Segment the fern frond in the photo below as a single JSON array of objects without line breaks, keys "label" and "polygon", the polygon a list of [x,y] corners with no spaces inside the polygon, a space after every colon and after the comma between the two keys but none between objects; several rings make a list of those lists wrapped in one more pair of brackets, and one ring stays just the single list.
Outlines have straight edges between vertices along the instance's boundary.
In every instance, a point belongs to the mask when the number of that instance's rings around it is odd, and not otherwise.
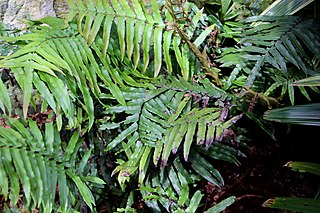
[{"label": "fern frond", "polygon": [[[282,99],[285,94],[288,94],[291,105],[294,105],[295,101],[295,94],[294,96],[295,91],[299,90],[299,91],[304,97],[310,101],[311,100],[309,94],[306,89],[305,86],[300,86],[295,88],[293,84],[293,81],[302,79],[304,75],[301,75],[301,73],[298,73],[291,69],[288,69],[288,73],[290,77],[290,79],[288,79],[287,75],[283,73],[278,73],[277,70],[269,69],[267,70],[270,72],[270,76],[274,81],[274,82],[264,94],[267,96],[274,92],[278,87],[282,87],[281,92],[280,99]],[[319,93],[318,89],[314,87],[314,91]],[[310,74],[311,77],[314,74]],[[307,70],[311,72],[312,70]]]},{"label": "fern frond", "polygon": [[203,195],[198,190],[194,195],[190,190],[190,186],[200,179],[197,176],[191,173],[186,169],[184,167],[178,157],[174,161],[172,166],[162,170],[161,172],[157,172],[150,175],[145,182],[145,184],[139,188],[146,205],[155,210],[160,210],[163,206],[168,212],[171,209],[178,212],[185,212],[187,208],[189,212],[194,212],[199,206],[200,200]]},{"label": "fern frond", "polygon": [[[111,106],[107,108],[105,113],[109,114],[126,113],[127,115],[126,119],[117,124],[109,124],[109,127],[122,125],[123,131],[114,138],[107,146],[107,151],[116,147],[122,147],[121,151],[125,151],[129,157],[128,161],[122,163],[114,170],[113,174],[119,172],[118,178],[122,186],[127,177],[131,175],[139,168],[139,181],[142,183],[145,177],[148,163],[151,159],[156,167],[160,161],[163,168],[167,163],[171,154],[175,154],[182,148],[185,161],[188,161],[191,147],[195,143],[200,145],[205,142],[207,150],[214,141],[222,142],[223,136],[223,132],[241,117],[236,116],[227,121],[221,119],[221,109],[218,107],[206,107],[209,98],[215,100],[226,97],[224,93],[213,86],[210,82],[204,81],[199,84],[190,83],[182,79],[176,80],[172,79],[172,81],[161,82],[159,86],[156,82],[155,84],[157,88],[151,90],[132,88],[123,91],[123,95],[127,102],[127,106]],[[193,103],[194,98],[199,101],[202,100],[204,107],[202,110],[198,105]],[[103,125],[103,129],[108,128],[108,125]]]},{"label": "fern frond", "polygon": [[[10,200],[10,205],[16,205],[20,197],[21,189],[24,194],[24,205],[26,209],[33,209],[37,208],[44,212],[50,212],[58,206],[64,211],[68,211],[73,204],[72,196],[75,196],[70,189],[70,184],[74,184],[68,180],[70,176],[84,200],[91,209],[94,204],[94,200],[93,196],[88,197],[91,193],[84,180],[73,169],[76,165],[69,164],[70,160],[70,156],[76,154],[82,141],[77,132],[74,133],[66,149],[66,155],[64,155],[61,146],[61,139],[56,126],[51,123],[45,124],[45,132],[43,135],[35,121],[29,120],[27,125],[30,127],[25,127],[20,121],[12,118],[7,118],[7,128],[0,127],[0,174],[1,178],[0,185],[0,193],[4,195],[6,199]],[[56,202],[57,186],[59,194],[59,206]]]},{"label": "fern frond", "polygon": [[[112,80],[102,73],[101,69],[96,61],[90,48],[84,44],[84,39],[80,36],[73,36],[75,32],[71,27],[65,30],[55,29],[43,26],[33,32],[16,37],[15,40],[28,39],[29,43],[21,48],[13,54],[7,57],[0,63],[2,67],[11,68],[17,81],[24,93],[23,108],[24,117],[27,117],[27,112],[34,86],[57,115],[63,113],[69,120],[69,127],[75,127],[77,122],[75,119],[74,105],[76,101],[81,104],[88,115],[89,123],[89,129],[92,125],[94,120],[93,95],[98,99],[100,95],[100,89],[97,82],[97,75],[107,83],[113,85]],[[2,39],[13,40],[10,36]],[[80,93],[83,98],[78,98]],[[119,102],[124,103],[120,98]]]},{"label": "fern frond", "polygon": [[[223,181],[219,173],[214,169],[212,165],[197,153],[194,157],[195,162],[191,165],[197,168],[194,169],[199,173],[197,174],[193,173],[192,170],[186,168],[178,157],[175,158],[171,167],[168,167],[159,172],[155,172],[149,175],[146,181],[139,189],[146,204],[149,207],[155,211],[160,211],[161,208],[165,208],[167,211],[182,212],[197,212],[203,207],[199,204],[203,195],[199,190],[195,192],[191,190],[193,184],[195,184],[202,179],[198,178],[201,176],[212,183],[212,174],[216,173],[219,178]],[[214,209],[218,209],[222,210],[235,201],[234,197],[231,197],[216,205]]]},{"label": "fern frond", "polygon": [[[170,74],[173,71],[172,58],[169,53],[172,50],[176,56],[177,62],[181,69],[181,73],[185,80],[189,79],[193,72],[190,68],[193,62],[190,55],[195,54],[201,62],[206,61],[205,57],[201,53],[197,48],[203,41],[203,40],[212,30],[215,26],[211,26],[197,38],[195,42],[191,44],[190,40],[192,35],[180,35],[184,26],[183,24],[175,26],[175,15],[170,13],[182,13],[181,11],[176,11],[172,7],[171,2],[167,2],[167,6],[160,10],[159,4],[154,0],[151,1],[148,10],[144,2],[136,0],[129,2],[117,0],[88,2],[84,3],[79,0],[75,1],[70,0],[68,1],[71,11],[65,22],[70,22],[76,18],[77,22],[78,30],[84,38],[89,46],[93,46],[100,58],[108,58],[108,55],[113,55],[115,51],[119,51],[118,61],[123,61],[127,60],[131,62],[130,66],[135,69],[139,68],[145,74],[150,64],[153,64],[152,73],[152,77],[158,77],[165,61],[166,69]],[[111,45],[113,38],[117,43],[117,50],[113,49]],[[195,26],[191,26],[195,28],[198,21],[194,20]],[[185,41],[188,45],[181,42],[181,38]],[[202,66],[205,67],[210,63],[206,63]],[[189,13],[191,11],[183,11],[183,13]],[[161,16],[162,12],[165,16]],[[181,9],[183,7],[176,7]]]},{"label": "fern frond", "polygon": [[221,58],[217,60],[227,67],[237,65],[243,68],[249,66],[251,69],[246,83],[247,87],[252,85],[256,77],[260,75],[261,68],[266,65],[270,66],[286,74],[288,71],[288,65],[291,64],[308,75],[308,68],[312,66],[311,60],[314,56],[319,60],[319,46],[320,42],[319,29],[318,25],[312,20],[304,20],[299,17],[293,16],[284,16],[280,17],[268,16],[259,16],[246,19],[245,23],[249,25],[243,29],[243,33],[239,48],[229,49],[223,53]]},{"label": "fern frond", "polygon": [[[11,114],[12,110],[12,106],[8,91],[5,84],[3,82],[1,78],[0,81],[0,108],[4,114],[12,115]],[[7,112],[9,113],[6,113]]]},{"label": "fern frond", "polygon": [[106,57],[107,52],[110,41],[112,31],[111,29],[113,25],[116,25],[119,44],[121,53],[120,60],[124,60],[125,53],[130,60],[134,55],[134,67],[137,68],[140,56],[140,47],[142,47],[143,53],[143,71],[145,72],[149,64],[149,51],[152,44],[154,48],[154,77],[158,76],[161,67],[162,59],[162,41],[165,25],[160,14],[158,4],[156,1],[152,0],[152,14],[150,14],[142,3],[136,0],[132,1],[130,6],[127,1],[112,0],[111,2],[98,0],[93,4],[92,2],[84,3],[81,1],[68,1],[71,11],[71,16],[67,18],[67,22],[72,20],[77,14],[78,30],[90,46],[98,39],[102,39],[101,46],[101,53],[103,57]]}]

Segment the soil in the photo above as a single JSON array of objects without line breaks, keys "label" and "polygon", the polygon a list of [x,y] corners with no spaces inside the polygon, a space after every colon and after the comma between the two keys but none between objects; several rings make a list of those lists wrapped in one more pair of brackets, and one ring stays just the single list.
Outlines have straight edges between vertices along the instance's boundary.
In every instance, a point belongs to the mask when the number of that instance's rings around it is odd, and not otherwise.
[{"label": "soil", "polygon": [[206,184],[205,189],[211,189],[211,195],[209,190],[206,195],[208,207],[230,196],[237,196],[236,202],[225,210],[224,213],[278,213],[286,211],[262,207],[262,205],[267,199],[280,196],[287,197],[298,197],[313,198],[319,189],[320,185],[319,177],[308,173],[303,173],[295,172],[283,166],[289,161],[307,161],[320,163],[319,149],[317,143],[317,131],[319,131],[319,127],[303,126],[294,125],[287,129],[287,125],[280,125],[276,128],[281,130],[278,132],[277,141],[271,140],[270,137],[259,129],[255,129],[251,135],[252,140],[247,144],[249,148],[242,150],[248,157],[240,159],[241,163],[239,167],[228,164],[222,164],[217,166],[225,180],[225,185],[218,194],[210,184]]}]

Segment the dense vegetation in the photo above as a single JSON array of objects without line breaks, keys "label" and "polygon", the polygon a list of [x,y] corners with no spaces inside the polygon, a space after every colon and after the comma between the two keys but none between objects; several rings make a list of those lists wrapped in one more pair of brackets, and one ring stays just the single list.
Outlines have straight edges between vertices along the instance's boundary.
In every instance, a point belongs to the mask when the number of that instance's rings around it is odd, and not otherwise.
[{"label": "dense vegetation", "polygon": [[[71,10],[64,19],[48,17],[35,21],[28,20],[28,26],[20,31],[1,27],[1,61],[0,102],[1,116],[0,139],[0,193],[5,201],[3,211],[11,211],[70,212],[98,212],[98,202],[109,212],[136,212],[141,207],[156,212],[221,212],[237,200],[234,195],[209,206],[204,205],[201,183],[207,182],[218,187],[224,186],[224,179],[215,166],[216,162],[224,161],[241,167],[239,159],[246,156],[242,150],[248,139],[245,133],[251,129],[238,126],[237,122],[245,117],[265,131],[271,138],[275,139],[273,122],[313,125],[319,125],[319,104],[311,102],[310,95],[319,95],[320,27],[314,19],[292,14],[307,5],[311,1],[298,1],[286,7],[281,2],[268,8],[269,1],[241,1],[231,0],[195,1],[161,1],[151,0],[149,4],[138,0],[127,2],[119,0],[67,0]],[[265,206],[310,212],[318,212],[319,199],[276,198],[266,201]],[[298,171],[306,171],[319,175],[319,165],[311,162],[291,162],[286,165]],[[311,104],[295,106],[297,96],[306,98]]]}]

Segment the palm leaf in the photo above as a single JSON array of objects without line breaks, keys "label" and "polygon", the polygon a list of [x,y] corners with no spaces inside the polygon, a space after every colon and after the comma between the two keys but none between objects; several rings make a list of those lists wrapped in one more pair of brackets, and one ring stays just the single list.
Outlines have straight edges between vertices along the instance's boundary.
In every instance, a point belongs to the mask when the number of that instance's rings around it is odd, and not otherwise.
[{"label": "palm leaf", "polygon": [[[294,82],[300,82],[301,79],[303,75],[295,70],[290,68],[287,74],[282,73],[278,73],[278,71],[274,69],[267,69],[270,74],[271,79],[275,82],[264,92],[265,97],[266,96],[270,96],[270,94],[276,95],[275,94],[281,89],[280,97],[279,101],[280,100],[282,99],[284,95],[288,94],[291,104],[294,105],[295,99],[295,95],[294,95],[297,90],[298,89],[301,94],[307,99],[310,101],[311,100],[309,94],[306,89],[305,86],[310,86],[311,89],[318,93],[318,89],[314,86],[305,84],[298,87],[294,87],[296,86]],[[308,69],[308,73],[309,71],[311,76],[315,74],[311,74],[312,70]],[[290,78],[287,78],[289,74]]]},{"label": "palm leaf", "polygon": [[294,86],[320,86],[320,76],[318,75],[314,75],[316,76],[313,76],[306,78],[295,81],[291,84]]},{"label": "palm leaf", "polygon": [[[203,194],[199,190],[195,192],[190,191],[191,185],[196,183],[202,179],[198,177],[211,172],[215,172],[211,164],[210,164],[201,157],[200,160],[206,163],[205,165],[198,174],[194,174],[191,170],[186,168],[182,161],[176,156],[171,167],[167,167],[159,172],[155,172],[148,177],[147,177],[145,182],[139,189],[146,204],[152,209],[157,210],[162,206],[168,211],[170,209],[175,212],[198,212],[202,207],[200,203]],[[235,201],[235,197],[229,197],[206,211],[207,212],[220,212]],[[194,163],[193,166],[197,165],[198,167],[205,164]],[[208,166],[209,166],[210,171],[203,169]],[[193,160],[197,161],[197,157],[201,156],[197,154],[196,158]]]},{"label": "palm leaf", "polygon": [[189,185],[196,181],[196,177],[189,173],[187,169],[184,168],[182,164],[178,158],[174,159],[174,164],[170,169],[169,167],[163,170],[159,174],[158,172],[154,174],[147,178],[144,185],[139,188],[140,191],[146,204],[153,209],[160,209],[160,206],[164,207],[168,212],[170,208],[171,209],[177,212],[186,212],[187,208],[189,212],[194,212],[198,209],[200,200],[203,195],[198,191],[192,196]]},{"label": "palm leaf", "polygon": [[191,152],[190,160],[192,168],[201,176],[208,181],[213,184],[217,186],[223,186],[224,184],[223,178],[222,177],[218,170],[215,169],[207,160],[202,157],[196,152]]},{"label": "palm leaf", "polygon": [[[275,198],[269,199],[263,203],[264,208],[265,207],[281,209],[297,211],[302,212],[318,212],[320,209],[320,204],[319,200],[308,198],[303,198],[281,197],[277,197]],[[290,168],[294,171],[303,172],[308,172],[316,175],[320,175],[320,164],[308,162],[293,162],[291,161],[287,163],[286,162],[285,166]]]},{"label": "palm leaf", "polygon": [[320,104],[316,103],[312,103],[314,104],[298,105],[270,110],[265,112],[264,119],[268,120],[273,121],[292,124],[307,125],[319,126],[320,125],[319,121],[320,117],[319,116]]},{"label": "palm leaf", "polygon": [[278,0],[274,2],[259,15],[279,16],[286,15],[292,15],[308,5],[309,4],[313,2],[315,0]]},{"label": "palm leaf", "polygon": [[318,175],[320,176],[320,164],[308,162],[295,161],[291,161],[287,163],[286,162],[285,166],[291,168],[291,170],[301,172],[308,172],[313,174]]},{"label": "palm leaf", "polygon": [[320,209],[320,201],[315,199],[307,198],[301,198],[281,197],[276,197],[278,198],[273,198],[268,200],[264,203],[263,204],[264,207],[274,208],[295,211],[310,213],[314,213],[319,211]]},{"label": "palm leaf", "polygon": [[[122,61],[126,53],[129,60],[132,56],[133,51],[135,56],[135,61],[138,61],[138,54],[140,47],[140,41],[143,41],[142,47],[144,54],[144,70],[148,67],[149,61],[149,52],[151,44],[154,43],[155,67],[155,76],[157,76],[161,67],[162,43],[162,37],[165,26],[159,12],[158,4],[153,1],[152,8],[154,12],[152,17],[139,1],[132,1],[132,5],[130,7],[127,2],[115,0],[110,2],[104,1],[97,1],[94,5],[87,3],[83,4],[81,1],[69,2],[70,9],[72,14],[78,14],[78,26],[79,32],[83,35],[89,46],[91,46],[95,40],[100,37],[99,33],[102,32],[103,42],[101,43],[103,56],[106,54],[111,36],[111,26],[116,24],[119,42],[121,58]],[[154,42],[150,43],[152,35],[154,35]],[[73,17],[71,17],[66,21],[71,21]],[[142,29],[144,33],[140,33]],[[134,63],[137,67],[137,62]],[[145,26],[140,25],[144,23]]]}]

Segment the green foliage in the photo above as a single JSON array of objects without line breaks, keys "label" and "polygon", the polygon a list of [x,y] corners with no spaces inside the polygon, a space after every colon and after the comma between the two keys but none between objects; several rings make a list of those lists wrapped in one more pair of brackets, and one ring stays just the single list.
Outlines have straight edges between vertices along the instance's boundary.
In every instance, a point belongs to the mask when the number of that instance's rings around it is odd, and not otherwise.
[{"label": "green foliage", "polygon": [[[318,116],[320,107],[318,103],[310,103],[312,104],[297,105],[270,110],[265,112],[264,119],[269,120],[285,123],[303,125],[308,125],[319,126],[319,120]],[[264,202],[263,206],[265,207],[297,211],[306,212],[318,212],[320,209],[320,202],[318,199],[306,198],[279,197],[278,197],[272,198]],[[294,171],[311,173],[316,175],[320,175],[320,164],[316,163],[307,162],[303,162],[289,161],[285,166],[290,168]],[[314,76],[308,77],[295,82],[291,85],[296,86],[306,86],[313,87],[319,85],[319,81],[318,74]]]},{"label": "green foliage", "polygon": [[316,103],[312,103],[314,104],[298,105],[271,110],[266,112],[264,116],[264,117],[267,121],[268,120],[285,123],[292,124],[308,125],[319,126],[320,124],[319,122],[320,104]]},{"label": "green foliage", "polygon": [[[312,103],[310,104],[298,105],[286,107],[270,110],[265,112],[264,117],[264,119],[279,122],[293,124],[294,124],[320,126],[318,114],[319,115],[320,106],[319,103]],[[311,87],[318,86],[320,82],[318,74],[317,76],[313,76],[296,81],[292,83],[292,86],[307,86]]]},{"label": "green foliage", "polygon": [[287,0],[281,1],[277,0],[262,12],[261,15],[269,15],[276,16],[287,15],[291,15],[297,12],[308,5],[309,4],[313,2],[315,0]]},{"label": "green foliage", "polygon": [[225,38],[233,38],[237,41],[237,36],[239,36],[240,32],[238,28],[242,25],[241,24],[240,22],[236,21],[238,17],[239,17],[241,13],[240,11],[241,5],[234,1],[228,0],[221,0],[217,1],[206,1],[204,2],[206,6],[205,7],[206,13],[208,14],[208,18],[216,27],[218,29],[221,31],[217,36],[218,40],[219,43],[223,42]]},{"label": "green foliage", "polygon": [[[203,195],[200,190],[194,192],[194,188],[202,179],[222,187],[224,183],[221,173],[211,164],[215,160],[222,160],[239,165],[237,157],[244,156],[238,149],[236,136],[231,127],[242,115],[230,114],[232,106],[228,103],[232,98],[201,73],[201,67],[209,72],[214,81],[219,82],[216,71],[212,68],[208,59],[199,49],[214,28],[214,24],[206,30],[200,30],[199,26],[208,24],[202,11],[188,3],[167,2],[161,10],[156,0],[146,5],[139,1],[126,2],[116,1],[69,1],[70,13],[65,20],[49,17],[34,21],[28,21],[30,27],[21,34],[14,36],[4,36],[0,38],[3,44],[19,46],[18,50],[1,59],[0,66],[8,69],[23,93],[21,121],[29,121],[22,124],[9,116],[18,116],[12,107],[6,81],[0,81],[0,108],[13,124],[1,127],[4,160],[1,164],[1,176],[5,181],[1,185],[1,193],[10,201],[13,206],[17,204],[17,198],[21,193],[17,184],[21,181],[21,188],[24,194],[23,209],[39,209],[45,212],[58,211],[66,212],[76,210],[83,206],[82,201],[95,212],[96,200],[100,197],[98,191],[91,192],[90,186],[95,186],[107,183],[111,190],[117,183],[109,176],[118,173],[118,183],[121,187],[123,195],[127,194],[128,202],[124,205],[115,206],[120,211],[132,211],[132,204],[136,201],[134,181],[141,185],[139,189],[144,200],[151,209],[169,209],[170,202],[175,199],[177,211],[195,212],[201,205]],[[94,159],[99,156],[106,161],[108,153],[115,155],[114,159],[118,165],[111,165],[113,172],[99,169],[105,181],[97,177],[98,164]],[[40,113],[50,110],[51,121],[42,128],[37,127],[40,121],[30,121],[32,107]],[[156,191],[160,202],[154,206],[148,198],[148,191],[158,190],[161,185],[164,191]],[[86,151],[80,148],[84,140],[88,147]],[[104,147],[97,143],[98,139],[108,143]],[[44,180],[38,186],[34,184],[36,178]],[[40,103],[35,104],[35,96],[41,96]],[[70,135],[70,139],[60,139],[65,134]],[[50,188],[46,192],[46,182],[50,182]],[[17,139],[10,139],[10,134],[14,134]],[[37,141],[39,147],[33,145],[32,141]],[[21,145],[16,145],[16,140],[20,140]],[[17,175],[10,174],[17,169]],[[110,209],[114,212],[114,203]],[[200,74],[195,79],[194,73]],[[179,167],[179,172],[172,168]],[[179,177],[179,184],[174,177]],[[29,162],[31,158],[37,163]]]},{"label": "green foliage", "polygon": [[[236,201],[233,195],[208,209],[203,208],[204,193],[199,188],[202,183],[209,182],[221,188],[224,184],[223,177],[215,166],[216,159],[240,166],[239,157],[246,157],[240,150],[241,138],[234,125],[244,114],[256,120],[260,126],[268,128],[254,108],[257,103],[265,107],[278,106],[278,99],[268,96],[275,95],[277,87],[282,87],[281,97],[288,94],[293,105],[294,101],[293,83],[307,76],[317,76],[319,55],[319,28],[311,21],[292,16],[272,17],[250,17],[243,23],[238,23],[240,2],[228,0],[208,2],[217,8],[206,11],[187,1],[168,1],[160,4],[155,0],[145,3],[141,1],[99,0],[94,1],[68,0],[71,12],[64,20],[50,17],[28,22],[29,26],[24,32],[9,33],[2,31],[0,39],[2,47],[10,47],[1,53],[0,68],[8,70],[7,79],[2,76],[0,83],[0,104],[2,124],[0,128],[0,192],[12,208],[18,207],[25,210],[39,210],[45,212],[74,212],[88,206],[93,212],[97,211],[97,201],[104,202],[110,212],[135,212],[134,204],[141,199],[152,211],[159,212],[220,212]],[[9,83],[17,84],[22,90],[21,116],[15,111],[8,88]],[[215,55],[221,53],[220,45],[228,45],[229,41],[238,43],[237,47],[225,49],[217,61]],[[122,203],[112,202],[113,195],[127,199]],[[49,113],[49,119],[44,121],[34,116]],[[304,87],[299,87],[302,94],[308,98],[308,94]],[[261,81],[268,81],[266,91],[261,86]],[[225,72],[224,67],[232,68],[231,73]],[[22,194],[22,205],[17,201]],[[215,62],[223,65],[216,68]]]},{"label": "green foliage", "polygon": [[[222,64],[223,67],[229,67],[236,66],[241,69],[249,68],[248,78],[246,82],[246,86],[252,86],[256,78],[261,75],[260,69],[266,66],[270,66],[283,73],[288,76],[288,65],[294,65],[296,69],[303,71],[307,75],[309,74],[309,70],[312,66],[312,58],[315,57],[318,61],[319,51],[318,43],[319,41],[318,27],[313,20],[304,20],[298,17],[292,16],[283,16],[279,17],[269,16],[248,17],[245,21],[247,25],[244,29],[240,45],[238,48],[229,48],[224,51],[221,58],[219,60]],[[307,46],[309,51],[305,51]]]},{"label": "green foliage", "polygon": [[[106,146],[108,151],[120,145],[122,151],[126,153],[128,161],[122,162],[115,170],[113,174],[119,172],[118,178],[120,183],[123,184],[127,177],[135,172],[139,167],[139,183],[143,183],[151,156],[154,166],[158,166],[159,162],[162,167],[166,166],[171,154],[176,154],[180,149],[183,150],[183,157],[185,161],[189,160],[190,149],[193,143],[200,145],[205,144],[207,150],[214,141],[222,142],[226,130],[242,116],[236,116],[226,121],[221,113],[222,109],[218,107],[206,107],[210,99],[222,101],[226,98],[226,94],[221,90],[215,87],[208,81],[199,80],[198,84],[194,83],[190,83],[181,79],[170,78],[167,80],[161,80],[159,83],[153,82],[156,88],[148,90],[141,88],[128,88],[123,91],[124,98],[128,101],[126,106],[108,106],[105,112],[107,114],[113,114],[126,113],[125,119],[119,122],[110,124],[101,124],[100,129],[109,129],[120,128],[123,130]],[[194,99],[203,102],[203,107],[199,109],[199,103],[194,103]],[[120,116],[112,116],[117,118]]]},{"label": "green foliage", "polygon": [[[10,205],[16,206],[19,200],[20,193],[20,183],[23,190],[23,207],[26,209],[33,209],[38,208],[43,212],[50,212],[54,209],[64,211],[70,211],[70,205],[79,202],[74,199],[80,195],[92,210],[95,200],[88,185],[87,181],[90,180],[99,184],[104,184],[104,181],[96,177],[91,177],[81,178],[86,175],[81,169],[74,169],[82,164],[86,164],[86,161],[82,162],[76,161],[76,157],[83,139],[79,137],[78,133],[74,132],[68,143],[68,145],[64,150],[61,143],[65,143],[61,138],[56,125],[51,122],[45,124],[44,130],[38,127],[36,121],[30,120],[23,122],[13,118],[7,118],[7,123],[5,128],[0,128],[0,145],[1,149],[0,156],[0,169],[1,183],[0,181],[1,192],[6,198],[10,200]],[[57,195],[59,198],[59,205],[55,204]],[[60,188],[57,194],[56,187]]]},{"label": "green foliage", "polygon": [[[193,183],[198,182],[202,178],[220,187],[224,184],[222,176],[210,163],[213,159],[222,160],[236,164],[240,164],[236,157],[244,155],[228,144],[220,144],[225,140],[235,141],[231,127],[242,115],[225,120],[228,116],[224,113],[229,108],[211,107],[207,104],[227,99],[227,94],[212,85],[207,79],[192,83],[186,81],[182,79],[170,78],[153,81],[152,89],[138,88],[128,88],[123,91],[124,97],[127,102],[126,106],[117,105],[107,107],[105,112],[119,121],[113,123],[101,121],[100,130],[111,130],[121,128],[121,132],[108,144],[107,151],[115,149],[119,150],[117,154],[124,152],[127,160],[121,160],[112,174],[118,173],[118,180],[124,189],[126,181],[130,183],[131,177],[137,175],[139,184],[143,186],[140,190],[144,199],[147,200],[146,204],[151,208],[160,210],[162,205],[168,212],[170,207],[178,211],[190,209],[196,210],[199,203],[193,203],[193,199],[200,201],[200,191],[191,197],[189,189]],[[119,120],[119,115],[125,113],[124,120]],[[154,170],[160,166],[161,170],[158,175]],[[181,153],[184,164],[180,159],[177,153]],[[190,164],[192,169],[186,169],[186,164]]]},{"label": "green foliage", "polygon": [[[1,60],[3,56],[6,56],[13,53],[18,47],[18,46],[9,45],[1,42],[0,45],[0,58]],[[14,36],[18,36],[19,34],[20,33],[16,31],[11,29],[7,26],[6,26],[2,23],[0,23],[0,36],[9,36],[13,37]]]},{"label": "green foliage", "polygon": [[301,79],[292,83],[293,86],[311,86],[309,87],[316,86],[320,86],[320,75],[314,75],[316,76],[312,76],[307,78]]},{"label": "green foliage", "polygon": [[[182,162],[176,157],[171,167],[167,167],[158,174],[153,174],[140,189],[142,195],[146,201],[147,206],[160,213],[163,208],[170,213],[170,209],[174,212],[195,212],[201,210],[201,200],[203,196],[200,190],[196,191],[192,190],[192,185],[197,183],[201,178],[197,175],[191,173],[191,171],[185,168]],[[235,197],[230,197],[217,204],[207,210],[207,212],[221,212],[228,206],[235,202]],[[202,168],[198,175],[203,175],[206,174],[209,178],[209,172],[218,172],[211,168]],[[197,160],[203,161],[203,158],[196,154],[196,156],[190,156],[190,162],[193,157],[192,165],[197,166],[202,166],[194,161]],[[212,167],[207,161],[206,166]]]},{"label": "green foliage", "polygon": [[[98,97],[99,95],[99,89],[97,84],[96,73],[101,74],[100,68],[95,60],[92,52],[80,36],[73,36],[76,32],[71,27],[64,30],[57,29],[47,26],[41,26],[27,34],[11,38],[12,37],[2,38],[11,41],[24,40],[28,42],[25,46],[23,46],[16,52],[0,62],[3,67],[11,68],[14,76],[24,93],[23,106],[23,115],[27,118],[27,112],[34,88],[37,90],[44,99],[47,105],[57,114],[64,114],[68,120],[69,128],[79,127],[83,120],[76,120],[80,117],[75,109],[75,103],[81,104],[86,114],[84,120],[89,119],[89,128],[93,123],[93,101],[88,88]],[[62,119],[60,115],[58,118],[58,128],[62,129]],[[80,92],[82,98],[78,97]],[[74,55],[74,50],[78,53]]]},{"label": "green foliage", "polygon": [[279,198],[271,199],[265,202],[264,205],[266,207],[295,211],[309,213],[314,213],[319,212],[320,206],[320,201],[318,200],[307,198],[298,198],[286,197],[283,197]]},{"label": "green foliage", "polygon": [[284,166],[291,168],[291,170],[301,172],[308,172],[313,174],[318,175],[320,176],[320,164],[313,163],[309,162],[302,162],[293,161],[286,163],[286,165]]},{"label": "green foliage", "polygon": [[[197,23],[201,14],[191,15],[187,2],[183,8],[168,1],[164,8],[154,0],[151,1],[151,5],[145,5],[138,0],[134,0],[130,2],[114,0],[109,2],[105,1],[97,1],[95,4],[90,1],[83,3],[83,1],[72,1],[68,1],[71,10],[65,22],[71,21],[77,15],[77,23],[78,31],[83,37],[89,46],[93,46],[97,54],[102,58],[108,57],[107,52],[120,51],[117,60],[121,61],[126,60],[130,60],[130,66],[134,69],[139,68],[142,73],[146,73],[156,78],[159,75],[161,70],[171,73],[173,72],[171,52],[176,56],[177,64],[181,69],[181,73],[184,79],[188,80],[195,71],[191,69],[195,60],[191,61],[194,57],[192,52],[187,47],[187,45],[182,43],[181,36],[176,34],[178,28],[182,28],[189,23],[181,21],[178,25],[177,19],[180,18],[177,14],[185,14],[181,19],[192,19],[192,30],[189,31],[190,35],[185,35],[184,39],[190,40],[197,27]],[[111,42],[115,42],[117,47],[110,48]],[[115,41],[112,34],[118,34]],[[147,70],[150,64],[154,64],[152,68]],[[161,65],[165,61],[166,69]],[[189,12],[191,17],[187,16]],[[196,39],[197,43],[200,39]],[[153,61],[149,60],[153,57]]]},{"label": "green foliage", "polygon": [[214,206],[210,208],[206,211],[204,212],[207,213],[211,213],[220,212],[224,211],[225,208],[233,204],[236,200],[237,199],[233,196],[232,196],[230,197],[229,197],[220,202]]},{"label": "green foliage", "polygon": [[[140,60],[140,44],[142,41],[143,61],[143,72],[145,72],[149,64],[150,57],[149,52],[152,44],[154,48],[154,77],[157,77],[160,71],[162,60],[162,51],[169,51],[172,32],[167,32],[166,41],[167,39],[166,45],[162,48],[162,38],[166,27],[160,13],[159,7],[157,1],[152,1],[152,8],[153,14],[149,14],[145,6],[137,1],[132,1],[132,7],[125,1],[114,0],[109,3],[106,1],[99,1],[95,4],[89,1],[86,4],[81,1],[68,1],[71,11],[66,21],[72,20],[76,14],[78,17],[78,30],[83,36],[90,47],[93,44],[95,40],[102,39],[97,46],[100,50],[100,55],[106,56],[110,40],[110,36],[112,25],[116,23],[116,30],[118,34],[120,53],[120,60],[123,60],[126,52],[129,59],[134,55],[134,67],[136,68]],[[97,33],[102,32],[100,36]],[[172,70],[171,66],[168,70]],[[166,65],[171,63],[170,61]],[[165,59],[170,60],[169,58]]]}]

